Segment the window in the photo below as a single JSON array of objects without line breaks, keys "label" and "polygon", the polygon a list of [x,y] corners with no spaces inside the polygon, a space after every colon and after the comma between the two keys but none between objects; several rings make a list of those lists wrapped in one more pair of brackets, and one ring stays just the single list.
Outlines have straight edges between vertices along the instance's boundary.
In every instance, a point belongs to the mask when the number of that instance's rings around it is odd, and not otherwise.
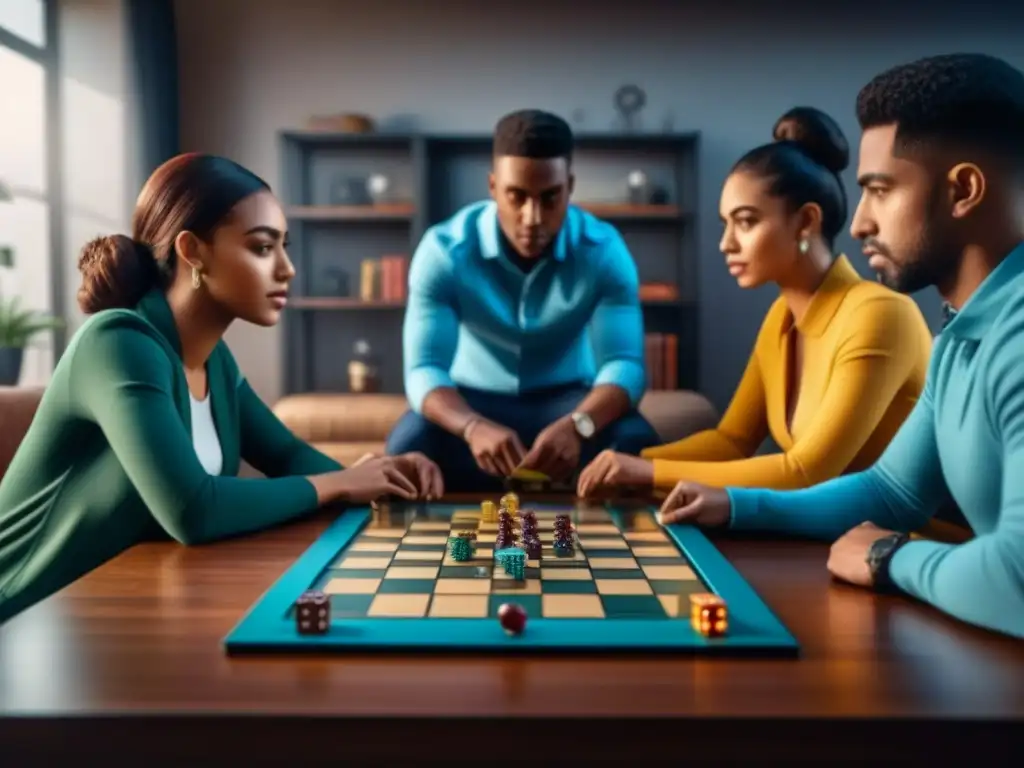
[{"label": "window", "polygon": [[47,45],[45,34],[45,9],[44,0],[1,0],[0,5],[0,27],[36,47],[43,48]]},{"label": "window", "polygon": [[[0,293],[5,302],[16,296],[24,308],[49,313],[53,311],[52,282],[54,253],[51,241],[52,191],[49,187],[47,91],[52,73],[46,46],[44,0],[0,0],[0,80],[4,85],[0,92],[0,159],[0,249],[11,262],[0,267]],[[53,335],[41,332],[31,340],[22,360],[20,383],[27,386],[44,385],[49,379],[53,365]]]}]

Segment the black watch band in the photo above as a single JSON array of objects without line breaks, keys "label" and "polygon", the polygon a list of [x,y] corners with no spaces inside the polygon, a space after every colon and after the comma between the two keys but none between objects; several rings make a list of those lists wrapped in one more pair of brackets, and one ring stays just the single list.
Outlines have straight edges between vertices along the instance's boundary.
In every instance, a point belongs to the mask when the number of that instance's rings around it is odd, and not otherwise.
[{"label": "black watch band", "polygon": [[911,539],[907,533],[895,533],[876,540],[869,549],[867,560],[872,576],[874,589],[880,592],[894,592],[898,589],[890,577],[890,565],[893,555]]}]

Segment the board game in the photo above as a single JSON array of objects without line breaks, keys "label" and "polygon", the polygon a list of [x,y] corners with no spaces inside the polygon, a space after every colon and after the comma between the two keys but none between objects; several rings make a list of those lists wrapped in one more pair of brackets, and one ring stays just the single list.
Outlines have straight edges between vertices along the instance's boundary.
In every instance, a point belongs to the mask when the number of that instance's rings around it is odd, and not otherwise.
[{"label": "board game", "polygon": [[496,507],[497,499],[479,504],[388,504],[343,512],[254,605],[223,641],[228,654],[259,653],[401,651],[666,651],[704,653],[798,655],[798,643],[746,581],[697,527],[658,524],[654,508],[518,503]]}]

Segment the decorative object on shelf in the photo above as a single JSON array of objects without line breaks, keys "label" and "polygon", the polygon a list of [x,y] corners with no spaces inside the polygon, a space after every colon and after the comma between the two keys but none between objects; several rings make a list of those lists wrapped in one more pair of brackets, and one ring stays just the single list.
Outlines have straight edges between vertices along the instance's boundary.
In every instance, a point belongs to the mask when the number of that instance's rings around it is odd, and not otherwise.
[{"label": "decorative object on shelf", "polygon": [[317,131],[360,134],[373,132],[375,128],[375,122],[373,118],[365,114],[353,113],[343,113],[334,115],[319,115],[311,117],[308,121],[307,126],[310,130]]},{"label": "decorative object on shelf", "polygon": [[330,268],[323,271],[320,285],[326,285],[326,295],[343,297],[350,295],[350,281],[348,272],[338,268]]},{"label": "decorative object on shelf", "polygon": [[379,368],[374,357],[369,343],[363,339],[359,339],[354,346],[354,356],[348,364],[349,390],[353,393],[370,393],[379,392],[381,387]]},{"label": "decorative object on shelf", "polygon": [[628,132],[636,131],[639,126],[639,114],[646,103],[646,94],[639,86],[631,84],[622,87],[617,90],[614,97],[615,107],[619,112],[622,119],[624,129]]},{"label": "decorative object on shelf", "polygon": [[655,186],[650,189],[648,203],[655,205],[667,205],[670,201],[670,196],[668,190],[663,187]]},{"label": "decorative object on shelf", "polygon": [[337,177],[332,181],[329,192],[330,204],[335,205],[369,205],[372,201],[368,189],[367,182],[364,178],[342,175]]},{"label": "decorative object on shelf", "polygon": [[390,184],[388,177],[378,173],[370,175],[366,181],[366,189],[369,197],[372,204],[376,205],[387,202],[387,194]]},{"label": "decorative object on shelf", "polygon": [[642,170],[634,170],[628,174],[627,180],[628,190],[628,201],[634,205],[641,205],[649,203],[650,199],[650,190],[647,176]]}]

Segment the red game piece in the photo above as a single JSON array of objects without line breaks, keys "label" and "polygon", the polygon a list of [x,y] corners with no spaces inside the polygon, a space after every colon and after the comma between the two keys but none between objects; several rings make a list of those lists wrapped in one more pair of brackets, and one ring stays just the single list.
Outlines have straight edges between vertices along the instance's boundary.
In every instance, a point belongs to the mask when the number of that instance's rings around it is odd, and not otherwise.
[{"label": "red game piece", "polygon": [[498,613],[499,621],[503,629],[510,635],[517,635],[522,633],[526,625],[527,619],[526,611],[520,605],[513,603],[506,603],[500,606]]}]

